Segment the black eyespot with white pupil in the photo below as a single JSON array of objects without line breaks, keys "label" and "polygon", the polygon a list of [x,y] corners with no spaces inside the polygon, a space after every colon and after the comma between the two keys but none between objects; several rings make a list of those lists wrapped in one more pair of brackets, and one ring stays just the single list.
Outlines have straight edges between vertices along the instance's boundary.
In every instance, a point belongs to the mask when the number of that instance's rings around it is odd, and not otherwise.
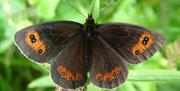
[{"label": "black eyespot with white pupil", "polygon": [[143,41],[141,42],[145,45],[148,43],[149,39],[148,37],[144,37]]},{"label": "black eyespot with white pupil", "polygon": [[40,54],[44,51],[41,49],[39,49],[38,52]]},{"label": "black eyespot with white pupil", "polygon": [[139,55],[140,54],[138,50],[136,50],[135,53],[137,55]]},{"label": "black eyespot with white pupil", "polygon": [[111,78],[106,78],[106,81],[109,81],[110,79]]},{"label": "black eyespot with white pupil", "polygon": [[97,80],[101,80],[101,77],[99,76],[98,75]]},{"label": "black eyespot with white pupil", "polygon": [[113,73],[113,77],[116,77],[116,73]]},{"label": "black eyespot with white pupil", "polygon": [[67,74],[64,72],[63,71],[61,75],[64,76]]},{"label": "black eyespot with white pupil", "polygon": [[30,35],[31,43],[37,42],[36,41],[36,39],[34,35]]}]

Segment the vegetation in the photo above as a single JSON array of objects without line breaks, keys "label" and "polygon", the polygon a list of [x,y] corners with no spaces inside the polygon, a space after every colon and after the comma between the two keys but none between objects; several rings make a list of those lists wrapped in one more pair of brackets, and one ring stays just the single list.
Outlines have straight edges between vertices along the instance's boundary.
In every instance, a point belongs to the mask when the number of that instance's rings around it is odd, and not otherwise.
[{"label": "vegetation", "polygon": [[[178,91],[180,88],[180,23],[180,0],[67,0],[71,5],[65,3],[64,0],[0,0],[0,91],[51,91],[55,90],[55,86],[49,76],[48,71],[44,69],[48,65],[42,65],[40,66],[30,61],[22,55],[13,42],[13,37],[16,32],[21,29],[30,25],[45,22],[57,20],[69,20],[84,23],[86,18],[83,15],[87,16],[89,12],[93,12],[95,18],[97,23],[112,22],[123,22],[135,24],[143,26],[160,33],[165,37],[166,41],[164,47],[151,58],[147,61],[141,64],[135,65],[129,65],[129,69],[130,71],[129,76],[126,82],[117,88],[112,91]],[[103,89],[98,88],[90,82],[87,86],[87,91],[103,91]],[[82,14],[76,11],[79,10]],[[92,1],[94,3],[91,5]]]}]

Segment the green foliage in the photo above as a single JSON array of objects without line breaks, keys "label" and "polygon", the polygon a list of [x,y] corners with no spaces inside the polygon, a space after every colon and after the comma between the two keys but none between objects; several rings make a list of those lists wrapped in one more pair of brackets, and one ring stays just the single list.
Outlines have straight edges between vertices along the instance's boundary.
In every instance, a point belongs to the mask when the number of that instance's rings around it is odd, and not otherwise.
[{"label": "green foliage", "polygon": [[[21,29],[30,25],[35,24],[42,22],[57,20],[69,20],[84,23],[86,18],[83,16],[88,16],[91,12],[97,23],[114,22],[123,22],[141,25],[160,33],[166,38],[166,42],[163,48],[158,52],[154,56],[144,63],[136,65],[129,65],[130,72],[127,81],[119,87],[111,91],[178,91],[180,88],[180,48],[180,9],[179,11],[180,1],[178,0],[67,0],[70,5],[64,0],[0,0],[0,91],[53,91],[55,86],[49,76],[47,70],[50,66],[44,65],[40,66],[30,61],[23,56],[18,50],[13,43],[13,39],[15,32]],[[104,90],[95,86],[90,82],[87,86],[87,91],[102,91]]]},{"label": "green foliage", "polygon": [[100,0],[93,0],[91,5],[91,9],[90,13],[93,14],[93,17],[96,21],[99,16],[100,4]]},{"label": "green foliage", "polygon": [[39,17],[43,19],[49,19],[54,17],[55,15],[55,10],[59,2],[59,0],[45,0],[47,1],[41,0],[29,0],[29,4],[35,9],[34,11],[35,15],[36,13],[38,18]]},{"label": "green foliage", "polygon": [[37,88],[42,87],[46,87],[44,88],[48,87],[52,87],[56,84],[53,83],[51,78],[50,75],[46,75],[48,76],[44,76],[37,79],[31,82],[28,86],[28,88],[36,88],[39,87]]}]

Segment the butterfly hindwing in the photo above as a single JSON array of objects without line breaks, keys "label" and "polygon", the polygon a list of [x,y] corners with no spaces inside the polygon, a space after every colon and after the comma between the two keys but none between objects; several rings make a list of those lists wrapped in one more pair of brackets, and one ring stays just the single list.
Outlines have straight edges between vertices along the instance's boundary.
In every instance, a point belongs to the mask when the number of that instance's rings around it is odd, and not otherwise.
[{"label": "butterfly hindwing", "polygon": [[119,55],[124,58],[127,62],[135,64],[139,63],[147,59],[153,55],[163,44],[164,40],[162,36],[156,33],[154,33],[144,28],[134,25],[127,24],[121,23],[114,23],[110,24],[105,24],[99,25],[96,31],[98,31],[99,35],[117,52],[118,52]]},{"label": "butterfly hindwing", "polygon": [[59,85],[61,87],[65,89],[76,89],[80,87],[84,86],[87,80],[87,75],[86,77],[87,70],[85,64],[85,59],[84,40],[81,35],[78,35],[70,41],[67,45],[57,56],[53,58],[53,62],[51,66],[51,76],[55,83]]},{"label": "butterfly hindwing", "polygon": [[77,33],[79,33],[82,27],[82,25],[78,23],[69,21],[56,21],[58,22],[53,22],[40,24],[31,26],[23,29],[19,31],[16,33],[14,38],[15,42],[18,47],[23,53],[25,56],[37,62],[46,62],[52,58],[56,55],[66,46],[67,42],[73,38]]},{"label": "butterfly hindwing", "polygon": [[93,43],[92,59],[92,63],[90,71],[90,78],[93,84],[94,84],[99,87],[103,88],[110,89],[117,87],[119,85],[124,82],[127,77],[127,72],[128,74],[127,68],[127,64],[121,56],[119,56],[119,54],[105,42],[106,41],[99,36],[98,36]]}]

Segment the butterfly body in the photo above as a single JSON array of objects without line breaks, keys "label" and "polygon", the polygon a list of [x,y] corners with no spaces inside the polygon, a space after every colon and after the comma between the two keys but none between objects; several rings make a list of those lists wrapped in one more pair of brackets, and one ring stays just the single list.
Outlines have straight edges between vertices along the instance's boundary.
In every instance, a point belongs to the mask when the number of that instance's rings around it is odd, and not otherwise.
[{"label": "butterfly body", "polygon": [[99,87],[109,89],[117,87],[125,81],[128,75],[127,64],[136,64],[144,61],[152,56],[162,45],[164,41],[163,37],[144,28],[134,25],[122,23],[95,24],[92,16],[90,15],[87,19],[85,24],[83,25],[79,23],[71,21],[62,21],[46,23],[35,25],[25,28],[21,30],[16,33],[14,39],[16,44],[26,57],[30,58],[36,62],[43,63],[50,63],[51,65],[50,73],[53,80],[57,85],[65,89],[75,89],[81,87],[85,85],[87,81],[87,73],[89,72],[92,83]]}]

